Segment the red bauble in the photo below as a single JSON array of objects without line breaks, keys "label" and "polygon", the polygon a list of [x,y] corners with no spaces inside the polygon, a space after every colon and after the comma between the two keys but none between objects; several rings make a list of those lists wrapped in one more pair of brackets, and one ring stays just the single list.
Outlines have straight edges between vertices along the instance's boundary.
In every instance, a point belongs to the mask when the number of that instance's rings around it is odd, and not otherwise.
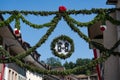
[{"label": "red bauble", "polygon": [[107,29],[106,25],[101,25],[100,28],[101,31],[105,31]]},{"label": "red bauble", "polygon": [[14,34],[17,34],[15,35],[20,34],[20,29],[19,31],[16,27],[14,30]]},{"label": "red bauble", "polygon": [[59,12],[63,12],[67,10],[65,6],[60,6],[59,8]]}]

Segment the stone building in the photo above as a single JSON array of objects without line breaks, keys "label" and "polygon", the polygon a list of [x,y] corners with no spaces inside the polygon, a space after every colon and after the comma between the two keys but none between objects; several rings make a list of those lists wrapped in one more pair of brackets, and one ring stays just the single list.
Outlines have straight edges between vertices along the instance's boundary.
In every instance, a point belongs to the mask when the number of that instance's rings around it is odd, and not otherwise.
[{"label": "stone building", "polygon": [[[0,80],[44,80],[44,78],[47,78],[49,80],[59,80],[59,79],[53,76],[48,75],[44,75],[33,72],[30,71],[25,69],[26,68],[21,67],[14,63],[0,63]],[[22,38],[21,33],[19,36],[18,34],[16,35],[12,29],[10,25],[6,25],[8,26],[0,27],[0,47],[5,49],[10,55],[14,56],[18,54],[19,53],[20,53],[24,52],[30,48],[31,48],[30,44],[22,40]],[[45,64],[41,64],[43,63],[39,62],[39,59],[41,55],[36,51],[32,51],[30,55],[26,56],[23,60],[24,63],[27,64],[38,67],[39,68],[43,69],[47,69],[49,70],[50,68],[51,67]],[[0,21],[4,21],[3,17],[0,14]],[[0,54],[0,59],[4,58],[4,55]]]},{"label": "stone building", "polygon": [[[110,49],[120,38],[120,26],[116,25],[113,25],[111,22],[107,21],[106,22],[107,29],[104,31],[103,32],[101,31],[100,30],[99,26],[102,25],[101,22],[98,22],[93,25],[92,26],[92,27],[88,29],[89,35],[89,37],[93,40],[98,42],[102,44],[107,48]],[[117,56],[115,56],[111,55],[105,62],[99,65],[99,69],[98,74],[100,78],[98,79],[101,80],[119,80],[120,78],[120,58]],[[120,8],[120,0],[107,0],[106,4],[109,5],[115,5],[115,8]],[[116,11],[116,12],[110,14],[108,14],[112,17],[117,20],[120,20],[120,11]],[[96,50],[97,52],[97,56],[100,57],[100,51],[92,47],[91,45],[90,48],[92,48],[94,51],[93,52]],[[114,51],[120,52],[120,46]]]},{"label": "stone building", "polygon": [[[15,36],[11,27],[9,26],[11,25],[8,25],[0,28],[0,38],[1,38],[0,42],[1,48],[4,48],[10,55],[14,56],[18,54],[19,53],[23,52],[24,50],[24,48],[22,48],[21,41],[18,40],[16,36]],[[1,68],[0,73],[0,80],[21,80],[19,79],[24,80],[26,80],[26,72],[24,68],[20,67],[14,63],[8,63],[4,64],[4,63],[2,64],[1,62],[0,66],[0,70]],[[2,20],[4,20],[2,16],[0,14],[0,20],[4,21]],[[4,55],[1,55],[1,59],[4,58],[5,58]]]}]

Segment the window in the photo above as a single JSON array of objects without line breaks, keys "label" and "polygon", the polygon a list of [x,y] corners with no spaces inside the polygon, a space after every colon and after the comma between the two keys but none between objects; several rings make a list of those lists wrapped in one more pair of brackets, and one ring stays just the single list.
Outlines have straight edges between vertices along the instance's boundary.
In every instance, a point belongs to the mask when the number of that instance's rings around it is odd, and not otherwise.
[{"label": "window", "polygon": [[12,72],[12,77],[11,75],[12,79],[13,80],[14,80],[14,72]]},{"label": "window", "polygon": [[11,69],[9,69],[8,75],[8,79],[6,80],[17,80],[18,76],[17,72]]},{"label": "window", "polygon": [[17,80],[17,74],[15,74],[15,79],[13,80]]},{"label": "window", "polygon": [[11,70],[9,70],[8,76],[8,80],[11,80]]}]

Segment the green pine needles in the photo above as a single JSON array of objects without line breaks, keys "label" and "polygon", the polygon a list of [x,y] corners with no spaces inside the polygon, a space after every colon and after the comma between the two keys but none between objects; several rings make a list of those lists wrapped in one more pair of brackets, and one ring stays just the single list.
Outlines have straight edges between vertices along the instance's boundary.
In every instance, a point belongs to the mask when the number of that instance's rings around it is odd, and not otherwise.
[{"label": "green pine needles", "polygon": [[[91,40],[91,39],[80,31],[78,27],[89,27],[94,24],[98,21],[104,22],[108,20],[109,21],[113,24],[116,25],[120,25],[120,21],[116,20],[109,15],[109,14],[114,12],[118,10],[120,10],[119,8],[103,9],[96,9],[94,8],[90,10],[70,10],[62,12],[56,11],[0,11],[0,13],[1,15],[8,14],[11,16],[7,19],[3,21],[0,21],[0,27],[3,27],[10,24],[13,21],[15,21],[15,28],[19,29],[20,30],[21,28],[20,23],[21,21],[26,24],[33,28],[38,29],[40,29],[46,27],[48,28],[47,32],[42,37],[33,47],[29,49],[26,52],[22,53],[17,54],[19,55],[14,56],[10,56],[8,52],[1,47],[0,48],[0,54],[6,55],[5,56],[5,58],[1,59],[0,60],[1,63],[7,63],[14,62],[18,65],[34,72],[36,72],[42,74],[60,75],[66,75],[73,74],[80,71],[85,69],[88,68],[95,66],[107,60],[107,57],[108,59],[110,55],[119,56],[120,56],[120,52],[115,52],[114,50],[119,46],[120,42],[120,40],[116,42],[116,44],[110,49],[105,48],[102,44],[92,41]],[[102,56],[99,58],[95,60],[94,60],[88,64],[87,64],[83,66],[77,67],[75,68],[62,71],[48,70],[42,70],[42,69],[31,66],[27,65],[29,64],[25,64],[20,60],[26,57],[27,55],[31,54],[32,51],[34,51],[44,43],[52,33],[56,27],[58,23],[61,19],[62,18],[63,18],[69,26],[71,29],[73,31],[78,34],[80,38],[84,39],[87,43],[91,44],[101,51]],[[54,15],[54,18],[49,22],[42,24],[34,24],[26,19],[24,16],[28,16],[28,14],[34,15],[37,16],[45,16]],[[70,15],[77,15],[80,14],[88,15],[93,14],[97,14],[95,18],[92,20],[88,22],[83,23],[83,22],[78,21],[71,17]],[[71,47],[72,50],[71,50],[69,55],[66,56],[58,55],[59,56],[62,58],[64,58],[69,57],[74,50],[74,49],[75,48]],[[67,37],[68,42],[70,40],[71,45],[74,46],[73,42],[68,38]],[[52,44],[51,49],[53,49],[54,45],[53,45]],[[62,38],[57,38],[60,39],[65,37],[60,37]],[[55,39],[53,43],[53,44],[55,43]],[[56,53],[55,54],[56,56]]]}]

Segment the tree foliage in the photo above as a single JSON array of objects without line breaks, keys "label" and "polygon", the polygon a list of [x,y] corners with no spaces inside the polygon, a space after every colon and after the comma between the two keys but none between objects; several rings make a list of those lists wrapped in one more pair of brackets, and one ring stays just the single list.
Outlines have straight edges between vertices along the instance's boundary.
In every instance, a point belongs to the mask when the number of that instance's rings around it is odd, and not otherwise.
[{"label": "tree foliage", "polygon": [[91,60],[92,59],[89,59],[85,58],[87,59],[78,58],[76,61],[76,66],[82,66],[89,63]]},{"label": "tree foliage", "polygon": [[60,59],[53,57],[49,57],[51,58],[47,58],[46,62],[48,65],[56,67],[57,66],[62,66]]},{"label": "tree foliage", "polygon": [[[72,61],[68,62],[67,61],[62,65],[67,69],[72,69],[76,67],[82,66],[89,63],[90,61],[91,63],[91,59],[87,59],[86,57],[86,59],[78,58],[75,63],[71,62]],[[76,72],[76,74],[88,74],[89,71],[89,73],[93,70],[91,68],[87,68],[87,69],[82,71],[82,69],[80,72]]]},{"label": "tree foliage", "polygon": [[71,62],[72,61],[68,62],[67,61],[62,65],[67,69],[71,69],[75,67],[75,63]]}]

